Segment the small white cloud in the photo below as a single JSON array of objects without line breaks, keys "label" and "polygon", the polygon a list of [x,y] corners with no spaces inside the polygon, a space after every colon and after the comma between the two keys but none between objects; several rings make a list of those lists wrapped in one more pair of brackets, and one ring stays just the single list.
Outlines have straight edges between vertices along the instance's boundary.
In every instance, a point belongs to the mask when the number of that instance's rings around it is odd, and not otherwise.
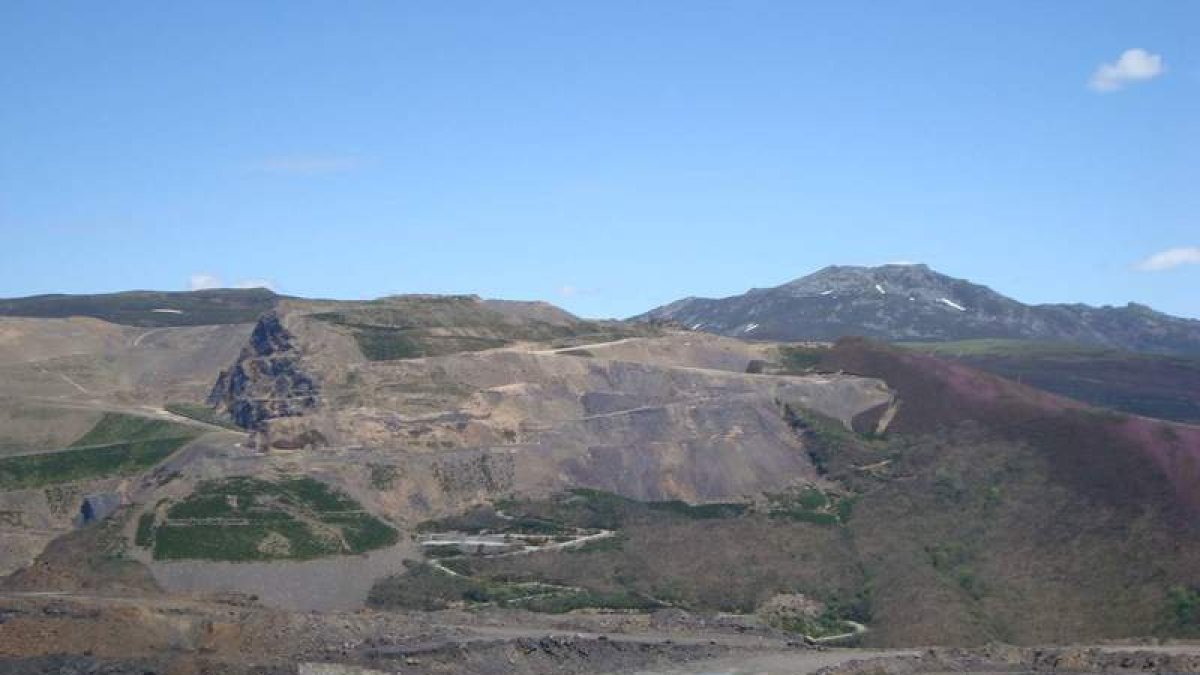
[{"label": "small white cloud", "polygon": [[1102,63],[1091,76],[1088,85],[1094,91],[1105,93],[1117,91],[1132,83],[1149,80],[1159,76],[1166,70],[1161,55],[1151,53],[1143,49],[1134,48],[1124,51],[1114,63]]},{"label": "small white cloud", "polygon": [[259,171],[280,174],[309,175],[350,172],[363,166],[361,158],[350,156],[278,156],[264,159],[253,164],[253,168]]},{"label": "small white cloud", "polygon": [[1185,265],[1200,264],[1200,247],[1176,247],[1156,253],[1137,263],[1136,268],[1142,271],[1162,271]]},{"label": "small white cloud", "polygon": [[602,289],[595,287],[580,287],[572,285],[563,285],[556,290],[560,297],[569,298],[584,296],[591,296],[601,292]]},{"label": "small white cloud", "polygon": [[273,291],[276,289],[272,281],[264,279],[245,279],[234,284],[234,288],[243,289],[248,289],[261,288]]},{"label": "small white cloud", "polygon": [[189,289],[193,291],[212,289],[221,287],[221,282],[219,278],[213,275],[205,273],[199,273],[190,275],[189,284]]}]

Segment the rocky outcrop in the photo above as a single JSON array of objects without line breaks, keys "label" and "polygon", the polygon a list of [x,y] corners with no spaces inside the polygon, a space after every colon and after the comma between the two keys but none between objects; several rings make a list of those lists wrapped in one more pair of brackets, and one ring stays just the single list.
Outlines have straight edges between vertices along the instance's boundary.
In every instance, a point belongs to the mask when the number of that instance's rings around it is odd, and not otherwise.
[{"label": "rocky outcrop", "polygon": [[277,312],[268,312],[259,318],[247,344],[232,367],[221,372],[209,396],[210,405],[226,409],[236,424],[248,430],[263,431],[269,419],[298,416],[316,409],[320,403],[320,393],[316,379],[304,368],[302,355],[294,336],[285,326]]}]

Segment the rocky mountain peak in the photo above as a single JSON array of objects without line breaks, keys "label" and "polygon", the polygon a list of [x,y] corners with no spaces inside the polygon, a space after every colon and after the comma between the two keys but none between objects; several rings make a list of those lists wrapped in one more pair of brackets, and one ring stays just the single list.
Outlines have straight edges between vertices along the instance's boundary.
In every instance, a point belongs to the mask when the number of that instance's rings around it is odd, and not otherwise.
[{"label": "rocky mountain peak", "polygon": [[942,274],[924,264],[890,264],[878,266],[830,266],[776,287],[752,290],[744,294],[720,299],[688,298],[665,305],[635,318],[673,321],[694,329],[745,338],[776,340],[831,340],[851,334],[893,341],[935,341],[988,338],[1027,339],[1079,343],[1161,353],[1200,354],[1200,322],[1166,315],[1133,303],[1123,307],[1092,307],[1085,305],[1026,305],[976,283]]}]

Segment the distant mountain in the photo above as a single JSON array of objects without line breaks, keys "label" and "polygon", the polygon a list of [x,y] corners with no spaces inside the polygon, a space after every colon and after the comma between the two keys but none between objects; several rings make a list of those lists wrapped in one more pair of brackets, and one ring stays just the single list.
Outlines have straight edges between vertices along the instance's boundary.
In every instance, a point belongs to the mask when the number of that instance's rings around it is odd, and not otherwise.
[{"label": "distant mountain", "polygon": [[131,291],[103,294],[80,295],[52,294],[0,300],[0,316],[42,318],[91,317],[123,325],[146,327],[187,326],[252,323],[263,313],[273,308],[281,297],[265,288],[246,289],[217,289],[194,291]]},{"label": "distant mountain", "polygon": [[988,338],[1025,339],[1098,345],[1142,352],[1200,355],[1200,321],[1175,317],[1132,303],[1122,307],[1093,307],[1081,304],[1026,305],[978,284],[941,274],[923,264],[872,267],[832,266],[775,288],[753,289],[744,294],[720,299],[687,297],[633,318],[643,320],[672,320],[693,329],[750,339],[773,340],[832,340],[849,334],[891,341],[939,341]]}]

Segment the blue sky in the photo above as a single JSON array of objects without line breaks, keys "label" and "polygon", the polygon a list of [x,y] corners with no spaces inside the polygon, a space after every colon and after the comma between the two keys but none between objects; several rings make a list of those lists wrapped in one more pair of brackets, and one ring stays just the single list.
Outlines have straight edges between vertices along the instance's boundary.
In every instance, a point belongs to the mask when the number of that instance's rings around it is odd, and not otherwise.
[{"label": "blue sky", "polygon": [[548,300],[589,316],[625,316],[686,295],[722,296],[783,282],[826,265],[921,261],[1029,302],[1145,303],[1176,314],[1200,315],[1200,2],[931,2],[347,2],[7,2],[0,13],[0,296],[268,282],[283,293],[356,299],[400,292],[469,292],[494,297]]}]

